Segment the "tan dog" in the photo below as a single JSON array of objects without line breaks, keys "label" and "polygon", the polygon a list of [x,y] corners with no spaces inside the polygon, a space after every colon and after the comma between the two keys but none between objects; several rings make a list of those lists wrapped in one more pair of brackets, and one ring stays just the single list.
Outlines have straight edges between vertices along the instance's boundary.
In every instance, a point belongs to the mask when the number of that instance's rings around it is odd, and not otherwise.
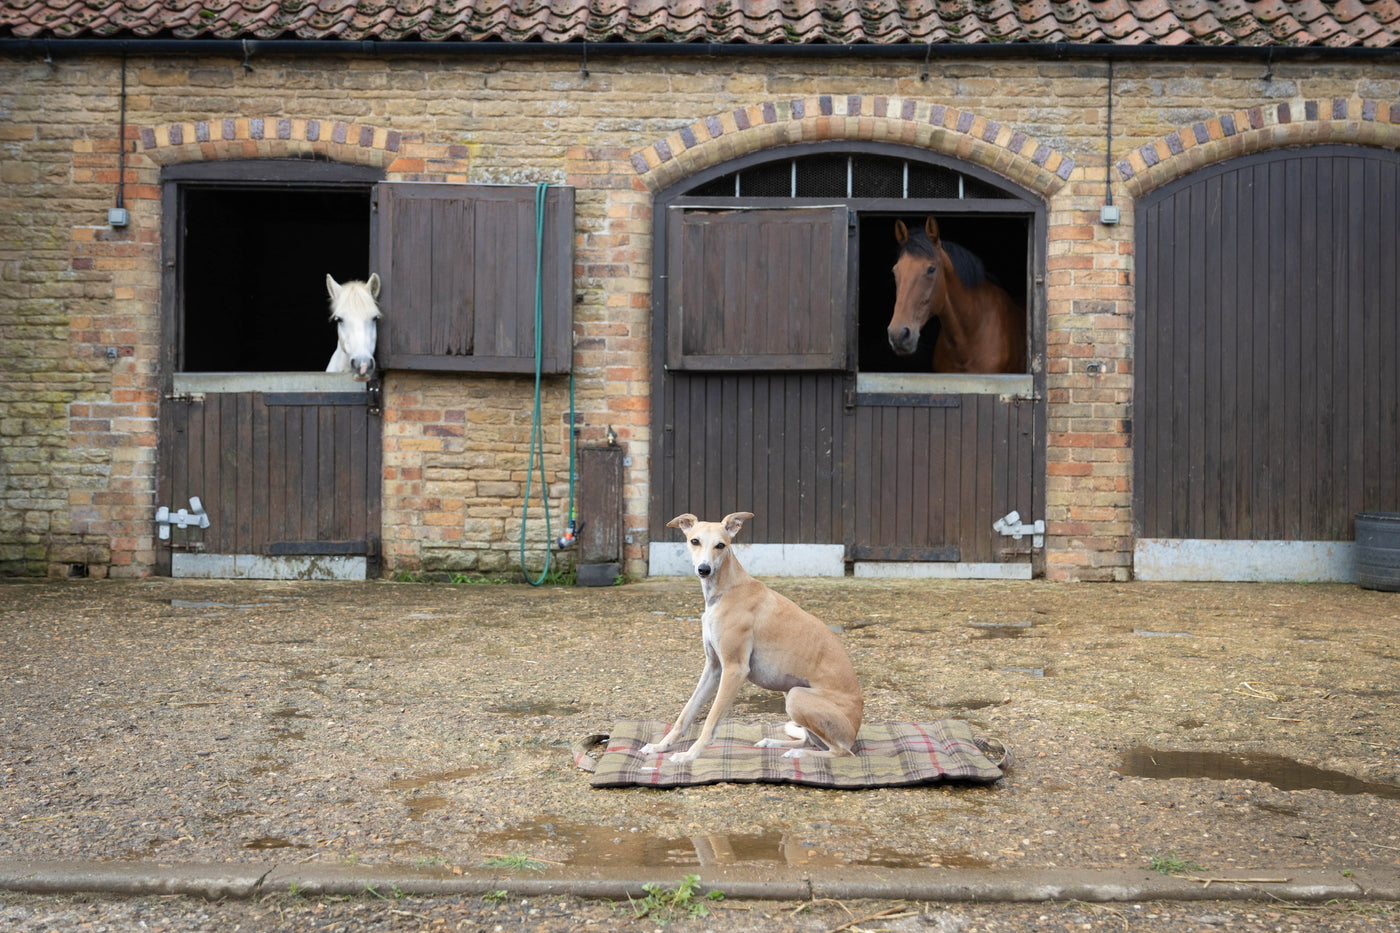
[{"label": "tan dog", "polygon": [[667,523],[685,533],[696,574],[700,577],[706,606],[702,620],[705,663],[698,685],[672,729],[657,742],[642,747],[643,754],[666,752],[688,731],[705,702],[714,699],[700,735],[689,750],[670,756],[673,762],[690,762],[704,752],[746,678],[763,688],[786,692],[787,733],[793,740],[763,739],[759,746],[790,748],[784,758],[849,756],[862,720],[863,700],[857,677],[845,649],[829,627],[745,572],[729,545],[751,513],[736,511],[717,523],[699,521],[693,514],[682,514]]}]

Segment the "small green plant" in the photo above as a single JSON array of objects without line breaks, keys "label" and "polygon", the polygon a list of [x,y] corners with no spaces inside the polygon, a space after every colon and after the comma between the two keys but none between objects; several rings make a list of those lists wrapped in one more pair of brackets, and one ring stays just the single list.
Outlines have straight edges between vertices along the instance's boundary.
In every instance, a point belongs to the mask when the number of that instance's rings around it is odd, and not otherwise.
[{"label": "small green plant", "polygon": [[709,912],[706,902],[717,902],[725,897],[720,891],[713,891],[703,896],[697,896],[701,879],[699,875],[686,875],[676,889],[670,890],[654,883],[644,885],[645,896],[639,901],[629,898],[635,919],[650,917],[661,925],[679,917],[702,918],[708,916]]},{"label": "small green plant", "polygon": [[500,904],[509,896],[509,892],[504,889],[499,889],[484,893],[480,898],[485,902],[493,904]]},{"label": "small green plant", "polygon": [[1188,858],[1180,857],[1173,853],[1169,853],[1164,856],[1152,856],[1149,866],[1154,870],[1165,875],[1171,875],[1204,870],[1204,866],[1196,863]]},{"label": "small green plant", "polygon": [[411,571],[401,570],[395,573],[392,578],[393,582],[402,583],[415,583],[422,582],[421,575]]},{"label": "small green plant", "polygon": [[303,889],[299,880],[293,879],[289,885],[289,895],[293,897],[298,897],[302,896]]},{"label": "small green plant", "polygon": [[577,572],[575,567],[571,565],[567,567],[556,567],[552,569],[546,582],[550,585],[571,587],[577,584]]},{"label": "small green plant", "polygon": [[544,871],[547,866],[545,862],[518,854],[502,855],[488,857],[482,861],[481,866],[491,868],[498,868],[513,872],[528,870],[539,872]]},{"label": "small green plant", "polygon": [[463,572],[455,572],[447,577],[447,582],[453,585],[502,585],[512,581],[504,577],[496,577],[479,574],[475,575]]}]

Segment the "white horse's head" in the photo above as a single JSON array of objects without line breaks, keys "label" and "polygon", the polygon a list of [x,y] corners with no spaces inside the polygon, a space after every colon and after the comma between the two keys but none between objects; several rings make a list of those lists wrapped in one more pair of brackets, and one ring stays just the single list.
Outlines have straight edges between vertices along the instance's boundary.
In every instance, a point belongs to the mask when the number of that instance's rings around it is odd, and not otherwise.
[{"label": "white horse's head", "polygon": [[374,355],[377,341],[377,321],[382,315],[375,300],[380,292],[380,281],[377,274],[371,274],[368,282],[350,281],[343,284],[338,283],[328,273],[326,283],[331,302],[331,319],[337,326],[338,346],[327,367],[326,372],[351,372],[357,381],[367,381],[373,376],[375,369]]}]

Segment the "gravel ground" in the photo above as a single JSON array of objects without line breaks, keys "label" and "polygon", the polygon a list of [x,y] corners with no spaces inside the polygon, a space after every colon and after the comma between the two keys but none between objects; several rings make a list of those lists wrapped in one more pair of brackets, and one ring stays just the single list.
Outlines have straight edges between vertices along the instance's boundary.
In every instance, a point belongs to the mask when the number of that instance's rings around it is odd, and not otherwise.
[{"label": "gravel ground", "polygon": [[[1400,646],[1400,596],[1338,586],[846,581],[771,581],[841,632],[866,689],[866,721],[961,718],[1014,748],[1018,766],[996,786],[840,792],[794,787],[723,785],[666,792],[592,789],[573,764],[568,745],[621,719],[674,717],[700,668],[698,584],[661,580],[600,590],[503,586],[152,581],[0,585],[0,862],[29,859],[397,866],[444,872],[468,871],[495,855],[526,856],[568,868],[643,868],[668,885],[713,866],[1037,869],[1141,868],[1172,855],[1205,873],[1275,868],[1400,868]],[[93,902],[6,896],[0,903],[0,927],[22,929],[289,929],[570,929],[619,927],[627,915],[598,902],[461,899],[339,902],[283,897],[217,905],[162,899]],[[918,906],[912,916],[874,921],[861,929],[1210,929],[1394,930],[1396,914],[1374,904],[1295,912],[1280,905]],[[667,929],[833,929],[851,918],[840,905],[741,903]],[[746,687],[734,714],[748,720],[780,720],[782,698]]]}]

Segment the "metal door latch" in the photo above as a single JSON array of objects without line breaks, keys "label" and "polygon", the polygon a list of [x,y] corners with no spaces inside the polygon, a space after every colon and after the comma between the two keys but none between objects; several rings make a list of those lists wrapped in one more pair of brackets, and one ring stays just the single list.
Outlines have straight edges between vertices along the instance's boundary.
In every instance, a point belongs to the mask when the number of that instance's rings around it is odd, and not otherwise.
[{"label": "metal door latch", "polygon": [[189,509],[182,508],[172,513],[168,507],[162,506],[157,509],[156,520],[158,527],[158,536],[160,540],[169,540],[172,525],[182,530],[192,525],[202,529],[210,528],[210,520],[203,507],[200,498],[191,496]]},{"label": "metal door latch", "polygon": [[1044,546],[1045,520],[1038,520],[1030,524],[1022,523],[1019,512],[1013,510],[993,523],[993,530],[1002,535],[1010,537],[1014,540],[1019,540],[1028,534],[1032,535],[1032,544],[1036,549]]}]

